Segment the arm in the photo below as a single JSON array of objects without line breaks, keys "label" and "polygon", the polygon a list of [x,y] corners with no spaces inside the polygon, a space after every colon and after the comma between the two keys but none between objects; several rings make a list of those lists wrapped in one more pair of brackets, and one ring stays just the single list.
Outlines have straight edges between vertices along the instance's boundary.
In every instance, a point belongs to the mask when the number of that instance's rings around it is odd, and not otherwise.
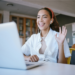
[{"label": "arm", "polygon": [[65,45],[61,44],[59,46],[58,44],[59,50],[59,54],[58,63],[67,63],[67,58],[65,58],[64,51],[64,46]]},{"label": "arm", "polygon": [[56,33],[55,37],[58,44],[59,52],[58,64],[59,63],[67,63],[67,58],[65,58],[64,51],[64,42],[67,32],[66,26],[65,28],[63,25],[62,29],[62,33],[61,30],[60,26],[59,28],[59,36],[58,38]]},{"label": "arm", "polygon": [[31,51],[30,50],[33,46],[34,43],[32,43],[33,41],[33,34],[28,40],[22,47],[22,49],[21,47],[24,57],[24,58],[26,61],[37,62],[39,59],[37,55],[32,55],[31,57]]}]

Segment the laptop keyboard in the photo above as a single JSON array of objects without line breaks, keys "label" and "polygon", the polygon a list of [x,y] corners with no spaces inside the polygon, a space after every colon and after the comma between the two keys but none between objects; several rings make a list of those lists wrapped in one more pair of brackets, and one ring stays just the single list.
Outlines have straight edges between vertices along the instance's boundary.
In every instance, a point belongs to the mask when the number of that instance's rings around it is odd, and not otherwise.
[{"label": "laptop keyboard", "polygon": [[30,66],[34,64],[26,64],[26,66]]}]

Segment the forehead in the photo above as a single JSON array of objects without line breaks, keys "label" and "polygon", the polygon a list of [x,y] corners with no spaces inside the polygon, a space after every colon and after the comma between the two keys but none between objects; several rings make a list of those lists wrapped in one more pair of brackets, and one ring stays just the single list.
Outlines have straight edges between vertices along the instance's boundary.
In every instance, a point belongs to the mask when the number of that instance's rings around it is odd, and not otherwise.
[{"label": "forehead", "polygon": [[49,15],[49,12],[46,10],[43,9],[39,11],[38,14],[39,15]]}]

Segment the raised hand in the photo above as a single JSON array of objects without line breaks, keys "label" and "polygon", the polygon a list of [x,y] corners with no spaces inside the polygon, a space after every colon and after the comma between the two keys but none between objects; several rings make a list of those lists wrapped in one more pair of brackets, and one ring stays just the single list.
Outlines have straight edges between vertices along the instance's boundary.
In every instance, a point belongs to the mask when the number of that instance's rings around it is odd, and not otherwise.
[{"label": "raised hand", "polygon": [[67,33],[67,30],[65,26],[62,26],[62,30],[61,32],[61,27],[59,27],[59,35],[58,38],[56,33],[55,37],[58,44],[63,44]]}]

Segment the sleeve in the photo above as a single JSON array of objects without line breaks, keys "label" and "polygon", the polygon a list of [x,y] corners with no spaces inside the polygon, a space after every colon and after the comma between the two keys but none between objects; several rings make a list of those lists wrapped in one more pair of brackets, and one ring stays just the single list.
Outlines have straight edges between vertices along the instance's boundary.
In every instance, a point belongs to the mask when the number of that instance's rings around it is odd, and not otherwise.
[{"label": "sleeve", "polygon": [[65,58],[67,58],[71,56],[68,44],[65,38],[64,45],[64,50]]},{"label": "sleeve", "polygon": [[30,50],[32,46],[33,34],[25,43],[22,47],[21,49],[23,54],[27,55],[27,56],[31,55],[31,51]]}]

